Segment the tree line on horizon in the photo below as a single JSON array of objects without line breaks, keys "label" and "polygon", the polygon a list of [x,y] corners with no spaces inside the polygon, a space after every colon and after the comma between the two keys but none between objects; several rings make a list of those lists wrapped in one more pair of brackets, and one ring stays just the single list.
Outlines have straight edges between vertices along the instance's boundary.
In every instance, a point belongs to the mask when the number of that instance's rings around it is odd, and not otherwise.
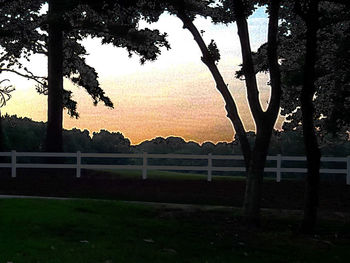
[{"label": "tree line on horizon", "polygon": [[[283,115],[288,116],[284,129],[302,129],[308,172],[306,184],[304,219],[302,225],[302,232],[313,233],[317,216],[320,160],[321,152],[318,137],[326,141],[339,135],[346,136],[349,129],[350,118],[349,91],[350,84],[349,63],[350,21],[349,0],[206,0],[202,1],[188,0],[105,0],[101,1],[85,0],[0,0],[0,44],[3,49],[0,59],[1,68],[0,72],[11,72],[35,80],[38,84],[37,91],[48,96],[48,121],[44,146],[46,151],[63,152],[63,135],[62,120],[63,108],[67,108],[70,116],[77,117],[76,102],[72,100],[72,92],[63,88],[63,77],[68,78],[72,83],[85,89],[91,96],[96,104],[100,101],[110,108],[113,104],[99,85],[97,72],[85,62],[86,52],[80,41],[88,36],[101,39],[101,43],[126,48],[130,55],[139,54],[141,63],[157,59],[163,47],[170,49],[166,33],[161,33],[157,30],[143,29],[138,28],[139,21],[156,22],[162,13],[166,12],[179,18],[183,23],[183,28],[191,33],[201,52],[201,59],[212,75],[217,89],[225,102],[225,108],[239,140],[247,172],[247,182],[243,207],[247,224],[258,226],[260,222],[260,208],[264,168],[272,137],[275,123],[281,108]],[[208,45],[203,38],[204,31],[198,29],[193,22],[198,15],[209,19],[214,23],[228,24],[236,22],[243,61],[241,69],[233,74],[245,80],[248,102],[256,127],[256,133],[252,142],[240,116],[234,99],[217,65],[222,55],[213,39]],[[252,52],[247,20],[258,6],[265,6],[268,16],[268,40],[256,52]],[[36,76],[26,67],[22,65],[21,59],[30,60],[32,54],[45,54],[48,58],[48,76]],[[259,90],[256,78],[257,72],[267,72],[270,77],[271,96],[266,111],[262,108],[259,97]],[[48,8],[48,13],[41,13],[45,4]]]},{"label": "tree line on horizon", "polygon": [[[218,155],[242,155],[242,153],[239,140],[237,136],[230,142],[217,142],[219,143],[207,142],[199,143],[192,141],[185,141],[183,138],[174,136],[165,137],[157,137],[146,140],[136,145],[132,145],[129,139],[124,136],[121,132],[113,132],[103,129],[98,132],[91,133],[87,130],[82,130],[74,128],[69,130],[63,129],[64,152],[78,152],[76,151],[95,153],[141,153],[145,152],[150,153],[168,154],[168,153],[205,155],[210,153]],[[46,150],[44,149],[46,128],[47,123],[34,121],[27,117],[22,118],[15,115],[11,115],[6,115],[1,117],[2,128],[0,131],[3,135],[3,142],[0,151],[8,151],[15,150],[21,152],[42,152]],[[274,155],[281,154],[285,156],[305,156],[305,150],[302,144],[303,139],[301,131],[279,131],[275,130],[272,136],[268,155]],[[331,144],[325,144],[322,148],[322,152],[324,156],[335,156],[344,157],[344,154],[350,152],[350,140],[340,140]],[[254,132],[249,132],[248,137],[249,143],[253,146],[255,134]]]}]

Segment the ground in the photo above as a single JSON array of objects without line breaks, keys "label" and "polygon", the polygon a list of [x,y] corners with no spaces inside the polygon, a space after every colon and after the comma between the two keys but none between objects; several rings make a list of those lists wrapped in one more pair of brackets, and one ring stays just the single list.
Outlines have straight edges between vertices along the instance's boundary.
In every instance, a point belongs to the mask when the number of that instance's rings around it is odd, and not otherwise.
[{"label": "ground", "polygon": [[272,180],[265,180],[262,204],[262,226],[258,229],[247,227],[242,216],[241,207],[244,195],[245,183],[243,179],[214,178],[213,182],[207,182],[204,176],[165,177],[153,176],[143,181],[140,176],[96,171],[83,171],[81,178],[75,178],[75,171],[62,170],[55,174],[51,171],[19,170],[17,178],[12,178],[8,172],[0,174],[0,194],[73,197],[124,200],[130,201],[64,200],[30,199],[0,199],[0,231],[1,235],[0,250],[0,262],[90,263],[173,262],[210,262],[214,263],[233,262],[285,263],[344,262],[349,258],[350,221],[350,187],[343,182],[325,181],[321,183],[320,215],[315,236],[302,236],[299,230],[302,215],[304,184],[302,180],[285,180],[279,183]]},{"label": "ground", "polygon": [[[102,198],[106,199],[148,201],[155,202],[191,204],[203,204],[242,207],[245,185],[245,180],[215,180],[208,182],[203,178],[199,179],[184,179],[158,178],[143,180],[139,177],[125,177],[112,175],[107,172],[83,171],[81,178],[76,178],[73,170],[70,174],[64,170],[58,174],[47,173],[47,171],[36,172],[18,171],[17,178],[12,178],[7,174],[0,174],[0,194],[13,194],[47,196],[76,197]],[[299,210],[303,209],[304,184],[303,180],[286,180],[278,183],[273,180],[265,180],[263,187],[262,208],[269,208]],[[350,213],[350,187],[341,181],[323,181],[320,186],[320,210],[343,213]]]},{"label": "ground", "polygon": [[239,262],[253,263],[310,263],[347,262],[350,256],[349,244],[350,232],[349,220],[319,219],[317,235],[304,236],[297,232],[301,217],[290,213],[282,215],[264,209],[262,213],[262,227],[258,229],[247,227],[244,223],[240,209],[225,208],[205,209],[200,205],[181,205],[135,204],[130,202],[86,200],[8,199],[2,198],[0,202],[0,231],[1,235],[0,250],[0,262],[26,263],[30,262],[61,263],[133,263],[146,262],[203,263],[207,262],[214,263]]}]

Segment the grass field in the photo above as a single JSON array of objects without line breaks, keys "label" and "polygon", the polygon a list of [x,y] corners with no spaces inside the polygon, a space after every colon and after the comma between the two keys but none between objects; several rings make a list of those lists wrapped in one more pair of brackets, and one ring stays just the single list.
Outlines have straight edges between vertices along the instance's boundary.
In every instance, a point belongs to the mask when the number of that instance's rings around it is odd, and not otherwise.
[{"label": "grass field", "polygon": [[[147,179],[168,180],[207,180],[207,176],[206,172],[200,173],[202,174],[194,173],[179,172],[173,171],[168,171],[150,170],[147,174]],[[135,178],[140,179],[142,176],[142,171],[132,170],[103,170],[103,172],[108,172],[112,178],[124,179],[131,178]],[[217,175],[213,174],[212,179],[215,180],[245,180],[245,176],[227,176]],[[272,178],[267,178],[265,179],[269,180]]]},{"label": "grass field", "polygon": [[[191,204],[205,204],[234,206],[238,207],[242,206],[245,189],[245,179],[239,176],[227,177],[214,176],[212,182],[207,182],[205,175],[158,171],[151,171],[147,180],[141,180],[141,171],[115,171],[111,172],[92,170],[82,170],[81,178],[76,178],[75,170],[65,169],[18,169],[16,178],[11,178],[10,174],[0,173],[0,194],[67,197],[100,198],[104,199],[144,201]],[[282,180],[279,184],[273,178],[264,180],[262,198],[262,207],[267,208],[290,209],[303,209],[305,185],[303,180]],[[320,210],[339,212],[350,212],[350,188],[342,181],[321,181],[320,188]]]},{"label": "grass field", "polygon": [[[147,173],[147,179],[166,180],[207,180],[208,175],[206,171],[201,173],[196,173],[171,171],[153,170],[149,170]],[[107,172],[112,178],[123,179],[127,179],[134,178],[138,179],[142,178],[142,171],[138,170],[102,170],[102,172]],[[240,172],[232,172],[231,175],[221,175],[213,172],[212,176],[212,180],[227,181],[241,181],[246,179],[245,175]],[[271,173],[264,177],[264,181],[276,181],[275,173]],[[286,177],[282,180],[301,180],[291,177]],[[90,173],[94,171],[95,170],[90,170]],[[95,172],[99,172],[97,169]]]},{"label": "grass field", "polygon": [[63,263],[75,262],[88,263],[176,262],[291,262],[346,262],[350,257],[349,243],[350,237],[350,226],[348,222],[323,220],[319,226],[317,236],[311,238],[298,235],[295,231],[299,223],[299,218],[292,216],[285,217],[278,215],[265,214],[263,218],[263,228],[258,231],[246,229],[242,224],[239,210],[215,210],[187,209],[164,207],[156,207],[111,201],[73,200],[38,200],[0,199],[0,262],[26,263],[30,262]]}]

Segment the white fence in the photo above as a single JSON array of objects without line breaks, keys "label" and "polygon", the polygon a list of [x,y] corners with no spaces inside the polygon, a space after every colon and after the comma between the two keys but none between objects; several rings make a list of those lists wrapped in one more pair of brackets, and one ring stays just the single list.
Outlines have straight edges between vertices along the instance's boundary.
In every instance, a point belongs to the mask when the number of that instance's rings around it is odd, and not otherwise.
[{"label": "white fence", "polygon": [[[212,171],[229,171],[244,172],[246,167],[223,167],[213,166],[213,160],[243,160],[243,156],[235,155],[194,155],[172,154],[150,154],[146,153],[138,154],[121,154],[99,153],[83,153],[79,152],[73,153],[57,153],[35,152],[19,152],[13,151],[11,152],[0,152],[0,156],[4,156],[11,157],[11,163],[0,163],[0,168],[11,168],[11,173],[12,177],[16,177],[16,168],[37,168],[76,169],[76,177],[81,177],[81,169],[105,169],[128,170],[142,170],[142,179],[147,179],[147,171],[152,170],[183,171],[207,171],[207,181],[212,181]],[[276,161],[276,167],[265,167],[264,172],[276,172],[276,181],[280,182],[282,178],[280,173],[307,173],[307,168],[289,168],[283,167],[282,163],[297,161],[306,161],[306,157],[302,156],[287,156],[277,155],[267,157],[267,161]],[[142,159],[142,165],[115,165],[93,164],[82,164],[82,158],[123,158]],[[184,159],[207,160],[207,166],[180,166],[148,165],[148,159]],[[75,158],[76,162],[72,164],[57,164],[35,163],[17,163],[17,157],[66,157]],[[346,174],[346,184],[350,185],[350,156],[345,157],[322,157],[320,162],[325,162],[346,163],[346,169],[320,169],[320,173],[337,174]]]}]

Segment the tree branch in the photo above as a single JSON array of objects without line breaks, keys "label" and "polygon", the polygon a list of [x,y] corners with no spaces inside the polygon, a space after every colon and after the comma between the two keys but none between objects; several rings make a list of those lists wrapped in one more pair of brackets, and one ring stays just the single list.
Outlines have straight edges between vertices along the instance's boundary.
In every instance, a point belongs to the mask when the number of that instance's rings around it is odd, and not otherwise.
[{"label": "tree branch", "polygon": [[270,13],[268,31],[268,43],[267,52],[269,68],[271,88],[271,95],[270,104],[266,112],[268,115],[272,114],[277,116],[280,107],[281,87],[281,77],[280,70],[278,62],[277,45],[278,21],[278,16],[280,5],[280,0],[271,0]]},{"label": "tree branch", "polygon": [[[9,94],[15,90],[13,86],[11,85],[10,85],[3,88],[0,87],[0,108],[7,104],[5,102],[11,98],[11,94]],[[0,81],[0,85],[7,81],[9,81],[8,79],[4,79]]]},{"label": "tree branch", "polygon": [[260,106],[259,94],[254,66],[251,49],[250,42],[247,20],[244,14],[243,4],[241,0],[235,0],[235,4],[234,9],[238,31],[239,39],[240,37],[242,55],[243,63],[243,71],[247,88],[247,93],[249,105],[255,122],[260,121],[263,113],[261,105]]},{"label": "tree branch", "polygon": [[251,151],[250,145],[247,138],[245,129],[243,124],[240,118],[237,107],[233,98],[228,88],[215,63],[215,61],[211,55],[201,35],[198,30],[195,26],[190,18],[183,12],[179,11],[177,15],[182,21],[185,28],[189,30],[193,36],[202,53],[202,59],[203,63],[207,66],[211,73],[216,83],[218,91],[220,92],[223,97],[226,104],[225,108],[226,108],[228,118],[230,119],[237,134],[242,147],[242,151],[244,156],[246,166],[248,167],[250,161]]},{"label": "tree branch", "polygon": [[22,77],[36,81],[37,83],[43,86],[44,86],[48,85],[46,83],[39,80],[39,79],[43,80],[47,79],[44,77],[36,76],[30,72],[26,71],[31,75],[24,74],[19,72],[15,70],[4,68],[2,68],[1,67],[0,72],[4,71],[6,72],[10,72],[18,75]]}]

